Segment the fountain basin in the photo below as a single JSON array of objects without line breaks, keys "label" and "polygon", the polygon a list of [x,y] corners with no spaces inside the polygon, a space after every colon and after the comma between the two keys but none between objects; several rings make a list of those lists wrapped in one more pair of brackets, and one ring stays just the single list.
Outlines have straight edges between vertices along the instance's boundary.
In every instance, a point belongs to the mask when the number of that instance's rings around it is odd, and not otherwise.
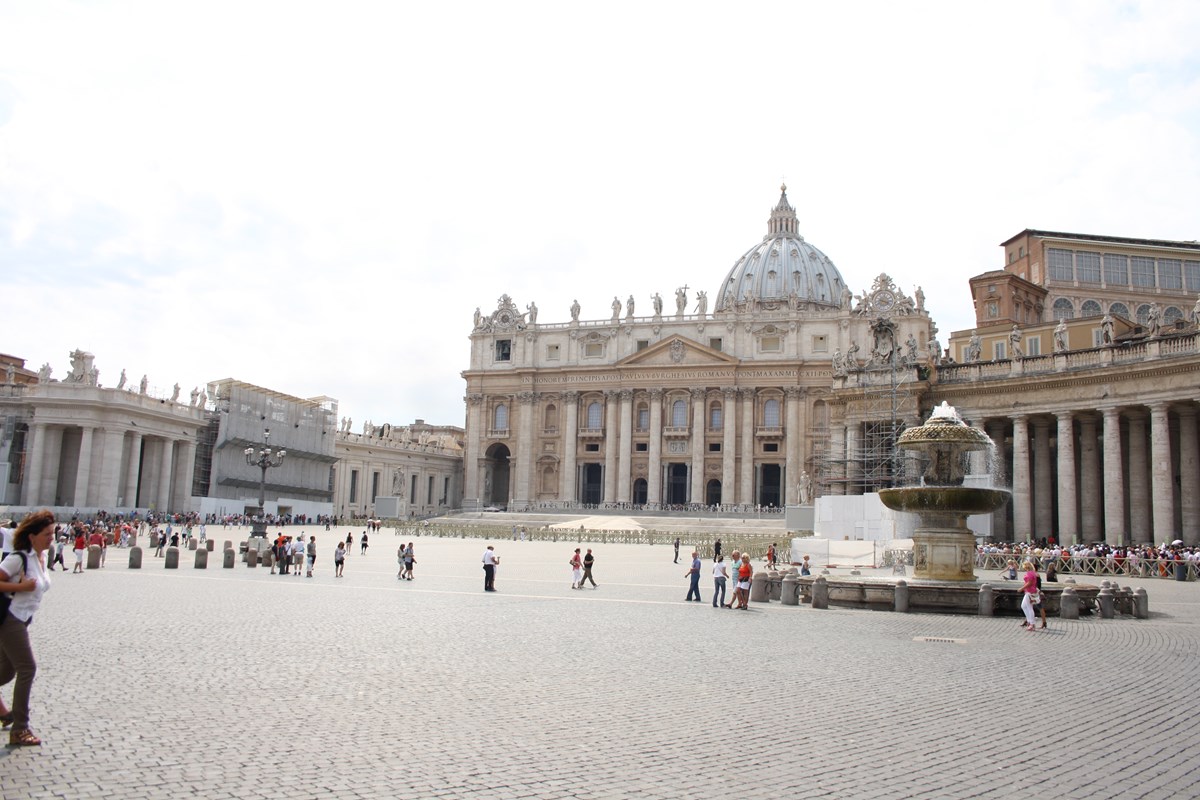
[{"label": "fountain basin", "polygon": [[[907,587],[909,611],[976,615],[980,613],[980,588],[986,584],[990,586],[993,596],[993,616],[1022,616],[1020,605],[1023,595],[1019,582],[987,581],[940,581],[905,578]],[[834,606],[864,609],[893,610],[897,578],[849,577],[827,576],[829,605]],[[1095,613],[1100,587],[1086,584],[1070,585],[1079,597],[1081,614]],[[1042,591],[1047,614],[1054,617],[1059,614],[1061,594],[1066,584],[1043,582]],[[800,601],[810,605],[814,576],[799,578]],[[1131,609],[1122,613],[1133,614]]]},{"label": "fountain basin", "polygon": [[1006,490],[972,487],[923,487],[888,488],[879,490],[878,494],[882,503],[889,509],[916,513],[929,512],[942,514],[947,513],[961,513],[966,515],[990,513],[1002,507],[1009,500],[1010,492]]}]

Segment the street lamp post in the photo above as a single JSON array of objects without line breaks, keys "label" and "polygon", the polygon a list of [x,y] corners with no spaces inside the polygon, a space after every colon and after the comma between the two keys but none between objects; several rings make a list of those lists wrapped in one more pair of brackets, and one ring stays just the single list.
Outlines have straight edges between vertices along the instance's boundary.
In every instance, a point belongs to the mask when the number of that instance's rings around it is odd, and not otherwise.
[{"label": "street lamp post", "polygon": [[253,518],[251,536],[256,537],[267,538],[267,528],[265,520],[265,481],[267,469],[281,466],[287,451],[282,449],[273,452],[269,445],[270,429],[264,429],[264,443],[260,448],[248,447],[244,451],[248,465],[260,467],[261,473],[257,515]]}]

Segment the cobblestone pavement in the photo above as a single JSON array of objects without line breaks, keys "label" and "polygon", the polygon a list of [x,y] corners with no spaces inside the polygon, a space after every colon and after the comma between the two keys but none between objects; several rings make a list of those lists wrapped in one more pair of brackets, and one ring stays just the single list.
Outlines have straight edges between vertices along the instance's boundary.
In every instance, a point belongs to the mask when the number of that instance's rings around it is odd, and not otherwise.
[{"label": "cobblestone pavement", "polygon": [[571,591],[567,561],[574,544],[495,542],[502,558],[495,595],[482,593],[481,540],[416,539],[417,581],[401,582],[395,577],[395,535],[376,534],[368,556],[351,554],[342,580],[332,576],[332,535],[317,529],[320,562],[316,578],[273,576],[261,568],[195,570],[185,550],[178,572],[149,555],[142,570],[126,569],[126,552],[111,549],[107,567],[78,576],[60,572],[31,630],[41,667],[34,687],[34,729],[46,742],[41,748],[0,751],[0,794],[5,798],[646,798],[1172,798],[1200,796],[1193,756],[1200,747],[1195,686],[1200,675],[1200,585],[1147,580],[1152,620],[1051,620],[1047,632],[1025,633],[1014,616],[995,619],[762,605],[747,614],[684,601],[684,563],[673,564],[669,547],[596,544],[598,590]]}]

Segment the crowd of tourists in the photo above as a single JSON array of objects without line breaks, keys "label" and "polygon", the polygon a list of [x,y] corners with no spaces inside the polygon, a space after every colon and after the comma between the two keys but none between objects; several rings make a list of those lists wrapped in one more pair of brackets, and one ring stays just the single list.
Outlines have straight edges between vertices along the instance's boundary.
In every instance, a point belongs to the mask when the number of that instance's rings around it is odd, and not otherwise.
[{"label": "crowd of tourists", "polygon": [[1083,574],[1122,574],[1149,577],[1155,575],[1166,577],[1170,575],[1174,564],[1181,562],[1200,569],[1200,547],[1186,546],[1179,542],[1161,545],[1125,546],[1099,543],[1064,546],[1048,540],[1040,542],[984,544],[977,548],[976,565],[983,568],[1004,568],[1010,559],[1016,562],[1022,562],[1027,559],[1040,569]]}]

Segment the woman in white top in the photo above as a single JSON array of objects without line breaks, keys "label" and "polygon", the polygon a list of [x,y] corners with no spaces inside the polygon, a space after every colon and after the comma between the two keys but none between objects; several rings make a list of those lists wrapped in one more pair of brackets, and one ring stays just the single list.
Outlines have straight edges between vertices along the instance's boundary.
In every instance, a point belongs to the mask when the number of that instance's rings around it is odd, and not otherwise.
[{"label": "woman in white top", "polygon": [[55,529],[55,518],[49,510],[29,514],[18,526],[14,536],[14,551],[0,563],[0,592],[13,593],[7,613],[0,623],[0,687],[15,679],[12,709],[0,712],[0,725],[13,727],[10,733],[9,746],[41,745],[41,741],[29,730],[29,697],[36,666],[29,639],[28,628],[50,583],[45,554],[52,542]]},{"label": "woman in white top", "polygon": [[[714,584],[713,607],[718,607],[718,604],[724,605],[728,572],[727,566],[724,562],[724,557],[718,554],[714,563],[713,572]],[[718,595],[720,599],[718,602]]]}]

